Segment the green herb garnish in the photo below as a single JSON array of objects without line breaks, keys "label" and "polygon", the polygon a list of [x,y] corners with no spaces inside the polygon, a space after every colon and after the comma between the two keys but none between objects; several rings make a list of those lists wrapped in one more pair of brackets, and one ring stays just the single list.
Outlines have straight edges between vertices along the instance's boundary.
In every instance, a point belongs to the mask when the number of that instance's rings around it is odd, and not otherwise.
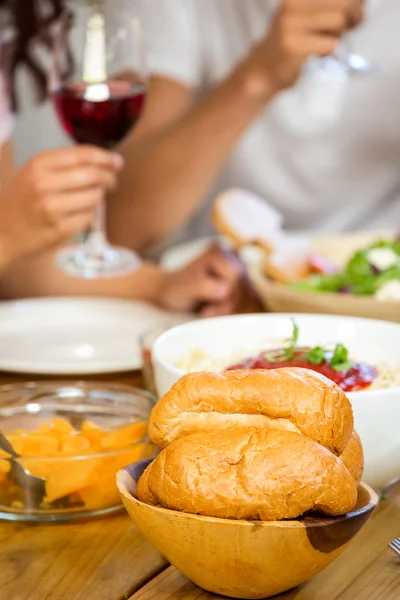
[{"label": "green herb garnish", "polygon": [[348,349],[342,344],[337,344],[335,348],[333,356],[330,362],[331,366],[335,367],[348,362]]},{"label": "green herb garnish", "polygon": [[296,351],[299,335],[299,328],[295,320],[292,320],[293,326],[292,336],[288,341],[287,339],[288,347],[284,350],[286,360],[290,360],[294,355]]},{"label": "green herb garnish", "polygon": [[313,364],[322,364],[326,359],[326,352],[322,347],[318,346],[316,346],[316,347],[312,349],[307,353],[306,358],[307,361]]},{"label": "green herb garnish", "polygon": [[[304,352],[304,359],[311,364],[320,365],[325,362],[337,371],[342,372],[351,369],[353,365],[349,358],[349,350],[342,344],[337,344],[333,352],[326,349],[321,346],[316,346]],[[265,354],[265,358],[270,362],[279,362],[291,360],[298,351],[302,349],[298,348],[299,330],[297,323],[293,319],[293,330],[291,338],[285,341],[289,345],[281,351],[278,351]]]},{"label": "green herb garnish", "polygon": [[[309,292],[344,293],[351,293],[357,296],[373,296],[387,281],[396,280],[400,280],[400,241],[378,240],[364,249],[355,252],[343,269],[338,273],[331,275],[313,275],[306,279],[296,282],[290,286],[297,291]],[[369,258],[369,253],[371,249],[387,248],[395,252],[399,257],[399,264],[388,268],[380,272],[371,265]]]},{"label": "green herb garnish", "polygon": [[353,367],[353,363],[349,359],[349,353],[347,348],[342,344],[337,344],[334,351],[333,355],[329,363],[335,370],[341,372],[346,371]]}]

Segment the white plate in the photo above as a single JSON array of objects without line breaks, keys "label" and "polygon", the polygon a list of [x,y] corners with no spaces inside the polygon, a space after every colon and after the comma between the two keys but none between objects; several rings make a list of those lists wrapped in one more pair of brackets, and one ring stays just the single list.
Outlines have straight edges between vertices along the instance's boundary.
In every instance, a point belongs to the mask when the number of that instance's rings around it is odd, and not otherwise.
[{"label": "white plate", "polygon": [[139,338],[146,331],[163,323],[174,325],[189,319],[185,316],[167,313],[141,302],[107,299],[75,299],[52,298],[0,303],[0,370],[19,373],[58,375],[76,375],[120,372],[138,369],[142,366]]}]

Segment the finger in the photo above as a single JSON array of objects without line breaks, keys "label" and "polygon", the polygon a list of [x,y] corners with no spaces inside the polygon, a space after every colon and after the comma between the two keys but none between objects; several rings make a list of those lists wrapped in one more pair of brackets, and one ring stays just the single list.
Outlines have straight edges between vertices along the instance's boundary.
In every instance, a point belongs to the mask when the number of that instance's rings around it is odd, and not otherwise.
[{"label": "finger", "polygon": [[206,262],[206,266],[209,273],[230,283],[233,284],[238,281],[240,275],[239,271],[235,265],[223,256],[215,254],[216,255],[211,256],[209,261]]},{"label": "finger", "polygon": [[338,42],[338,37],[327,35],[317,35],[309,36],[302,34],[304,35],[299,35],[295,43],[299,49],[299,60],[303,60],[311,56],[328,56],[333,54],[336,50]]},{"label": "finger", "polygon": [[52,216],[53,220],[57,220],[63,216],[70,215],[81,212],[86,212],[92,210],[104,200],[104,190],[101,188],[89,188],[88,190],[57,194],[51,197],[51,199],[43,201],[43,208],[45,213]]},{"label": "finger", "polygon": [[219,246],[214,246],[197,259],[198,266],[203,267],[206,271],[208,273],[233,284],[238,281],[240,275],[240,271],[233,261],[229,259],[224,255]]},{"label": "finger", "polygon": [[348,26],[350,28],[356,27],[363,21],[365,14],[365,4],[364,0],[347,0],[347,4]]},{"label": "finger", "polygon": [[206,318],[210,318],[220,316],[224,316],[232,314],[235,312],[235,308],[234,303],[227,301],[229,302],[225,302],[210,304],[206,304],[200,312],[200,316]]},{"label": "finger", "polygon": [[304,32],[308,30],[317,33],[334,34],[339,37],[348,27],[348,17],[346,14],[339,12],[329,12],[327,13],[319,13],[311,18],[306,15],[296,15],[288,18],[288,26],[295,30]]},{"label": "finger", "polygon": [[365,3],[355,2],[353,6],[351,6],[350,10],[349,29],[357,27],[362,23],[365,17]]},{"label": "finger", "polygon": [[53,151],[41,154],[37,158],[40,164],[43,169],[72,169],[84,165],[90,165],[115,171],[119,171],[122,167],[124,163],[124,159],[121,155],[114,153],[93,146],[83,145],[70,148]]},{"label": "finger", "polygon": [[201,279],[192,281],[193,289],[193,304],[197,305],[200,303],[215,303],[227,301],[229,299],[231,291],[231,287],[224,282],[213,277],[205,277]]},{"label": "finger", "polygon": [[69,216],[60,222],[57,227],[54,231],[56,237],[57,237],[56,241],[62,241],[68,239],[85,230],[90,226],[93,220],[93,210],[84,212],[73,214]]},{"label": "finger", "polygon": [[54,192],[59,193],[92,188],[97,189],[101,188],[108,191],[115,189],[117,182],[116,173],[108,169],[81,165],[70,170],[48,173],[41,179],[41,190],[45,193],[50,193]]},{"label": "finger", "polygon": [[287,0],[282,12],[287,15],[302,15],[310,18],[310,22],[319,15],[330,13],[342,14],[346,20],[348,28],[354,27],[360,24],[363,18],[365,4],[363,0],[318,0],[318,2],[315,0]]}]

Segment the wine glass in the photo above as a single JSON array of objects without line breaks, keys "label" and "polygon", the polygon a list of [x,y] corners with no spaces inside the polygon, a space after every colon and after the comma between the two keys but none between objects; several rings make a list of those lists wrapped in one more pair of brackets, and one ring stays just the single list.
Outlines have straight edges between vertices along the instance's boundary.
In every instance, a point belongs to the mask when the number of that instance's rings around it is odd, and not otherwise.
[{"label": "wine glass", "polygon": [[[360,54],[356,53],[351,50],[351,33],[347,33],[342,39],[336,51],[333,55],[311,61],[310,65],[310,69],[324,72],[327,74],[364,75],[378,74],[378,69],[375,64],[365,57]],[[366,17],[368,18],[370,15],[371,4],[377,0],[370,0]]]},{"label": "wine glass", "polygon": [[[106,11],[103,2],[73,3],[73,13],[65,12],[56,35],[53,53],[53,64],[50,71],[49,86],[55,109],[62,126],[68,135],[78,144],[91,144],[107,149],[113,148],[122,141],[137,123],[145,105],[147,90],[146,83],[147,79],[143,35],[139,20],[133,16],[130,0],[114,0]],[[90,230],[84,243],[67,248],[58,254],[57,263],[69,275],[87,278],[96,278],[125,275],[137,269],[141,261],[135,253],[125,248],[113,247],[107,242],[105,227],[105,199],[97,209]]]},{"label": "wine glass", "polygon": [[369,60],[361,55],[350,51],[347,46],[346,40],[343,41],[337,50],[334,55],[329,56],[311,61],[309,67],[311,71],[322,71],[328,74],[364,75],[376,74],[378,71],[377,67]]}]

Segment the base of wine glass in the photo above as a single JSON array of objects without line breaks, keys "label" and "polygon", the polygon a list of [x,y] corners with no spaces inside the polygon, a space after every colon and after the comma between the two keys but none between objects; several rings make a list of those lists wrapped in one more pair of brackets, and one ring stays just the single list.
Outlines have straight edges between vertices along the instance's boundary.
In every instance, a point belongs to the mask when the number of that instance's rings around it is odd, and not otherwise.
[{"label": "base of wine glass", "polygon": [[75,246],[67,248],[59,253],[57,257],[57,265],[68,275],[87,279],[91,279],[117,277],[127,275],[137,270],[142,265],[141,260],[137,254],[125,248],[107,246],[103,248],[101,252],[95,252],[84,246]]}]

